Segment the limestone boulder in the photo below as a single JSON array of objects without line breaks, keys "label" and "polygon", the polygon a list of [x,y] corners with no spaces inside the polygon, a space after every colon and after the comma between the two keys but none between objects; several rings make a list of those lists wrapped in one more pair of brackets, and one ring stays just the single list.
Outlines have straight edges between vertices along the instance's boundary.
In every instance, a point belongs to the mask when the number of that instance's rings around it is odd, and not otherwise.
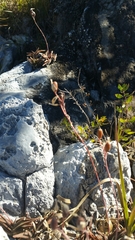
[{"label": "limestone boulder", "polygon": [[22,180],[16,177],[11,176],[1,171],[0,172],[0,204],[1,208],[3,208],[5,212],[6,212],[12,216],[20,216],[24,210],[23,195],[23,184]]},{"label": "limestone boulder", "polygon": [[36,216],[53,206],[54,182],[54,178],[52,158],[53,157],[52,146],[49,137],[49,126],[43,112],[42,107],[34,102],[33,100],[20,96],[20,98],[13,95],[3,98],[0,102],[0,166],[1,170],[0,175],[0,204],[5,211],[12,216],[17,216],[24,215],[28,211],[31,216]]},{"label": "limestone boulder", "polygon": [[[60,194],[61,195],[66,198],[71,198],[72,207],[75,207],[86,193],[95,186],[96,186],[98,182],[90,159],[87,155],[86,150],[83,144],[79,143],[77,143],[67,146],[58,150],[54,157],[56,185],[56,195]],[[88,146],[92,158],[96,167],[100,181],[109,177],[107,170],[104,164],[104,155],[103,148],[99,145],[88,142]],[[91,193],[89,198],[84,202],[83,209],[84,209],[91,214],[95,212],[99,212],[99,214],[104,214],[104,208],[101,207],[104,205],[100,188],[96,187]],[[117,150],[116,142],[114,140],[111,144],[111,149],[109,153],[108,151],[107,158],[108,167],[112,178],[119,180],[119,170]],[[123,151],[122,147],[120,145],[120,155],[125,183],[127,195],[127,200],[129,200],[132,187],[131,180],[130,182],[131,172],[130,165],[127,153]],[[116,207],[116,200],[113,188],[111,182],[107,182],[102,186],[104,198],[107,206],[107,211],[111,213]],[[119,202],[118,190],[114,184],[114,186],[118,201]]]},{"label": "limestone boulder", "polygon": [[26,212],[27,212],[31,215],[30,216],[34,217],[38,215],[44,214],[45,210],[50,209],[52,206],[54,199],[53,200],[54,185],[54,181],[55,181],[53,169],[45,168],[44,168],[39,171],[37,171],[27,177],[26,181],[25,194]]},{"label": "limestone boulder", "polygon": [[26,176],[45,167],[50,167],[50,163],[53,155],[52,153],[52,149],[49,138],[49,132],[48,134],[49,127],[47,122],[44,116],[41,106],[33,102],[33,100],[25,99],[20,99],[12,96],[0,102],[0,127],[1,131],[0,138],[0,164],[1,168],[9,174],[15,176],[25,179]]}]

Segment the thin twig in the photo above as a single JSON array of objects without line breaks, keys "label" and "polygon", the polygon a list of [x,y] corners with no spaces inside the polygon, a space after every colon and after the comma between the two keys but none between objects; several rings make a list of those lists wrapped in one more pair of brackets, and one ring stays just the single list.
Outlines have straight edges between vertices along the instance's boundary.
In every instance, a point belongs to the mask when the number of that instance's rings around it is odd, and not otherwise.
[{"label": "thin twig", "polygon": [[62,92],[59,94],[57,93],[58,89],[58,83],[51,80],[51,88],[54,93],[56,96],[62,111],[64,115],[67,119],[73,131],[79,140],[84,146],[86,150],[93,167],[97,180],[98,181],[101,192],[102,197],[104,204],[106,212],[107,221],[109,222],[109,218],[108,214],[105,200],[103,194],[103,190],[101,186],[100,185],[100,181],[99,177],[94,161],[93,157],[92,157],[89,149],[87,145],[83,139],[73,125],[72,121],[71,121],[70,117],[67,112],[65,106],[65,96],[63,92]]},{"label": "thin twig", "polygon": [[65,91],[71,96],[71,99],[73,99],[75,103],[80,109],[81,111],[85,116],[90,127],[90,122],[89,118],[86,113],[82,108],[76,99],[72,94],[71,92],[66,89]]},{"label": "thin twig", "polygon": [[32,17],[35,24],[39,30],[42,35],[44,39],[46,44],[47,51],[49,54],[49,47],[46,36],[45,36],[43,32],[37,23],[35,17],[36,17],[36,13],[32,10],[34,10],[34,8],[31,8],[30,11]]}]

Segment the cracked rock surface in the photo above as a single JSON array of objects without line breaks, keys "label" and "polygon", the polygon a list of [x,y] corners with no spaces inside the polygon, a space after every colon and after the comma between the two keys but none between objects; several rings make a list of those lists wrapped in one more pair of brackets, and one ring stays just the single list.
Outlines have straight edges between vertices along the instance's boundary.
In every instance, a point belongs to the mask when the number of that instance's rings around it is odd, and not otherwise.
[{"label": "cracked rock surface", "polygon": [[25,98],[19,98],[11,96],[0,101],[0,158],[1,180],[0,182],[1,186],[0,190],[1,202],[3,209],[12,215],[15,216],[21,215],[28,210],[30,215],[36,216],[53,205],[54,179],[53,167],[52,160],[53,154],[48,132],[49,128],[47,120],[46,120],[41,106],[33,102],[33,100]]},{"label": "cracked rock surface", "polygon": [[[54,157],[54,166],[56,181],[56,195],[59,194],[66,198],[71,198],[72,207],[75,207],[87,192],[99,183],[98,182],[90,159],[87,155],[86,150],[83,144],[79,143],[75,143],[65,147],[58,150]],[[89,215],[97,214],[104,215],[105,213],[104,205],[100,188],[96,187],[91,193],[88,199],[84,203],[81,210],[85,211]],[[105,159],[103,149],[101,145],[88,142],[87,146],[89,147],[91,157],[92,157],[98,173],[100,181],[109,177],[106,168],[104,164]],[[117,153],[117,149],[116,142],[112,140],[111,145],[111,150],[108,152],[107,157],[108,168],[112,178],[119,180],[119,169]],[[130,179],[131,175],[130,163],[126,151],[125,153],[119,144],[120,154],[127,195],[127,200],[129,200],[132,187]],[[111,183],[107,182],[102,185],[103,194],[105,200],[108,213],[109,215],[114,217],[116,204],[116,200],[114,194]],[[117,195],[119,191],[114,183],[114,187]],[[121,203],[118,201],[119,207]],[[116,198],[119,199],[118,194]]]}]

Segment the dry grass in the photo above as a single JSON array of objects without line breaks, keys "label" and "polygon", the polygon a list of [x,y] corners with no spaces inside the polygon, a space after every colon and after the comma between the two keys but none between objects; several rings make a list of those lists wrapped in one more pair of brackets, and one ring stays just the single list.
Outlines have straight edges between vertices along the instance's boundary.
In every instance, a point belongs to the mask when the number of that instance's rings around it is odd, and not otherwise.
[{"label": "dry grass", "polygon": [[[90,194],[95,188],[99,186],[98,183],[94,188],[89,191],[82,199],[75,208],[71,209],[69,207],[70,203],[70,199],[66,199],[58,195],[55,200],[55,204],[53,209],[44,214],[45,215],[33,218],[26,216],[18,218],[14,221],[10,219],[7,214],[0,214],[0,224],[9,236],[13,238],[21,240],[25,239],[30,240],[65,240],[63,239],[70,240],[107,240],[118,239],[116,240],[125,239],[129,240],[132,239],[128,237],[124,238],[126,234],[126,230],[123,224],[125,219],[122,217],[118,219],[116,217],[115,219],[109,218],[109,222],[106,218],[99,218],[95,221],[92,217],[87,219],[83,216],[81,216],[78,212],[81,206],[85,201]],[[111,179],[105,179],[100,183],[103,184]],[[115,182],[119,188],[119,184],[116,180]],[[117,238],[115,237],[117,233]]]}]

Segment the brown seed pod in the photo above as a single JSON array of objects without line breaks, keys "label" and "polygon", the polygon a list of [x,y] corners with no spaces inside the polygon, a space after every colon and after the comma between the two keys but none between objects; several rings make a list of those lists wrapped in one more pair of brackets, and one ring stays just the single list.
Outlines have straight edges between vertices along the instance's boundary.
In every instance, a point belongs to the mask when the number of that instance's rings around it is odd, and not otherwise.
[{"label": "brown seed pod", "polygon": [[103,131],[100,127],[97,131],[98,140],[99,139],[101,139],[103,135]]},{"label": "brown seed pod", "polygon": [[108,218],[108,222],[105,218],[104,220],[101,219],[97,221],[97,227],[99,231],[104,233],[108,233],[112,231],[113,227],[112,221],[109,219]]},{"label": "brown seed pod", "polygon": [[77,220],[77,227],[79,231],[82,231],[86,229],[87,224],[86,220],[82,217],[79,216]]},{"label": "brown seed pod", "polygon": [[34,10],[34,8],[30,8],[30,12],[32,17],[35,18],[36,17],[36,13],[32,10]]},{"label": "brown seed pod", "polygon": [[104,146],[104,150],[105,152],[109,152],[111,148],[111,142],[110,141],[106,141],[105,145]]},{"label": "brown seed pod", "polygon": [[58,84],[55,80],[54,83],[52,79],[50,80],[51,84],[51,88],[54,93],[58,91]]},{"label": "brown seed pod", "polygon": [[53,216],[51,223],[51,227],[53,230],[57,229],[58,225],[58,222],[56,216]]}]

